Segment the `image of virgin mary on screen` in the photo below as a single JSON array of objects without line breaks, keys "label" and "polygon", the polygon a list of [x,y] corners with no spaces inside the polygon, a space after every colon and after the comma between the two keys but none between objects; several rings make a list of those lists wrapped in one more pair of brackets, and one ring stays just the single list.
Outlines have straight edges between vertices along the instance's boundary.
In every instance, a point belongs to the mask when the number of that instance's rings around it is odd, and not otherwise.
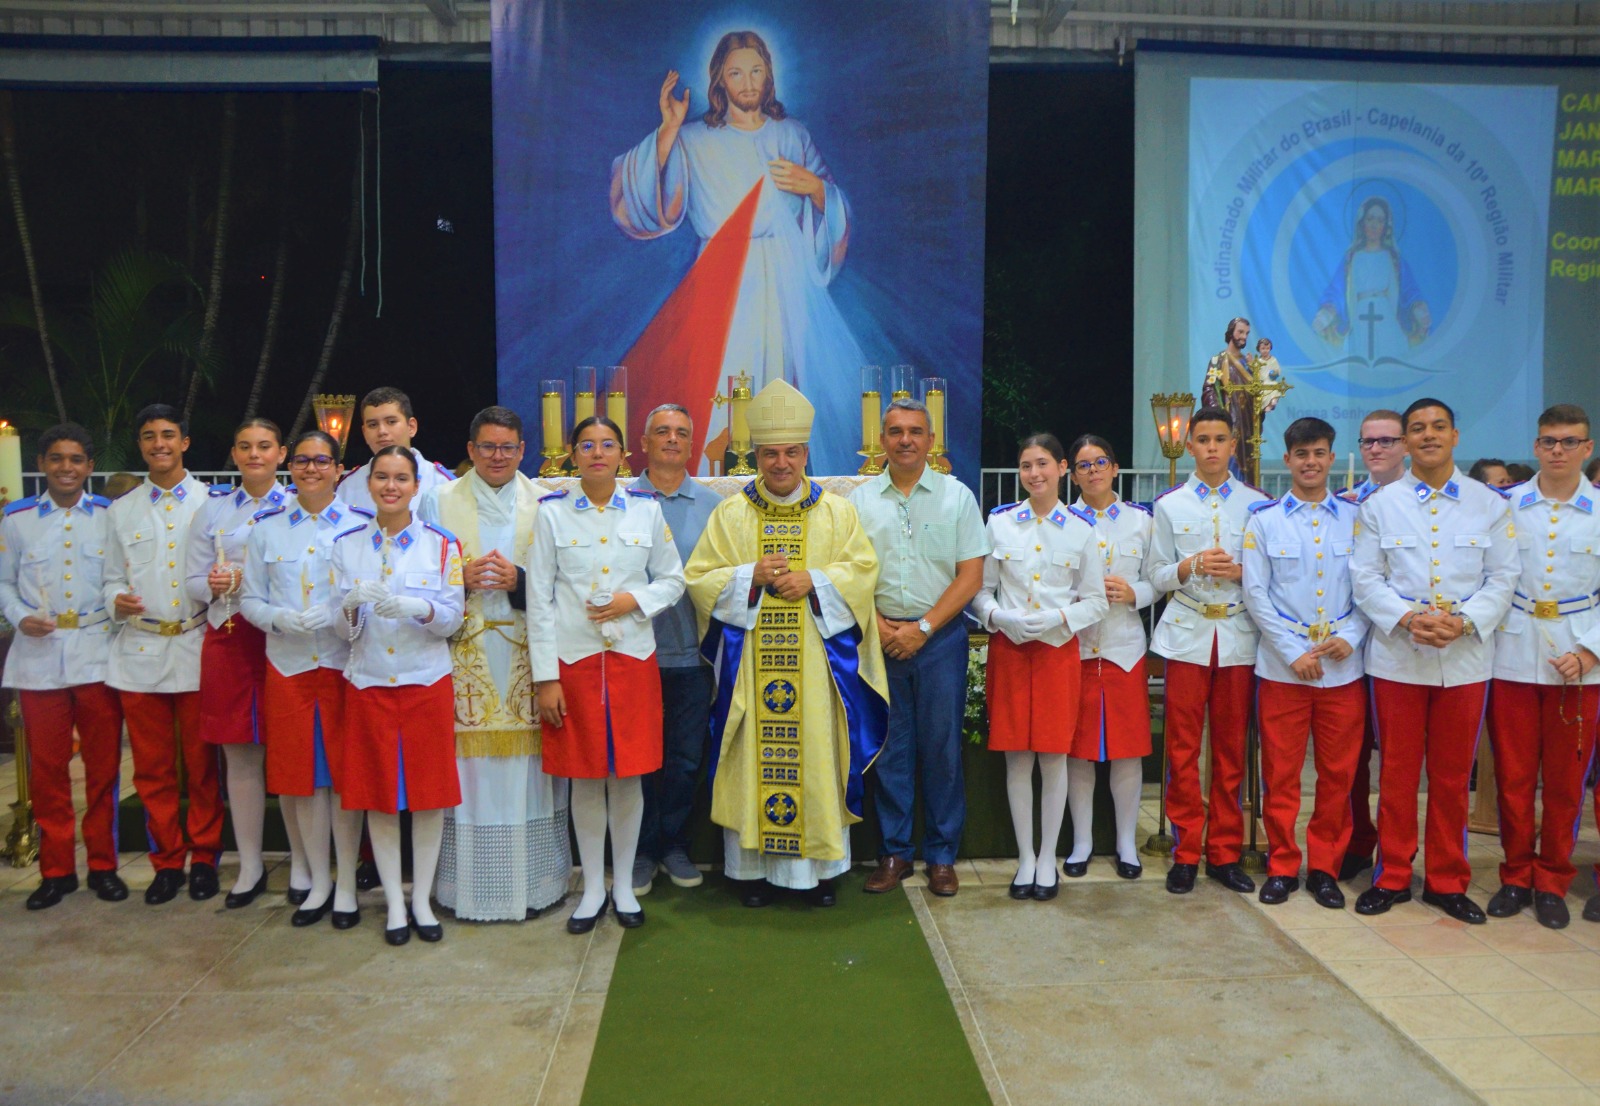
[{"label": "image of virgin mary on screen", "polygon": [[1424,343],[1432,327],[1432,314],[1412,269],[1396,244],[1394,213],[1390,202],[1381,196],[1369,196],[1361,202],[1351,242],[1323,290],[1311,327],[1331,346],[1370,366],[1389,361],[1405,361],[1412,348]]}]

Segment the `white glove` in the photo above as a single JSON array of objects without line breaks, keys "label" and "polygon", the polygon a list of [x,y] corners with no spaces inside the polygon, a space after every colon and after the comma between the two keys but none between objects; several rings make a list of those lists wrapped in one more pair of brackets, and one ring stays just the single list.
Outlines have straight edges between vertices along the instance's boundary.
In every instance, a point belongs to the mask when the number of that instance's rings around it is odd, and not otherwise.
[{"label": "white glove", "polygon": [[379,581],[363,581],[356,584],[346,595],[342,604],[344,610],[351,611],[366,603],[376,603],[386,598],[389,594],[387,587]]},{"label": "white glove", "polygon": [[372,612],[380,617],[391,619],[402,619],[406,618],[427,619],[433,613],[433,607],[427,600],[415,597],[390,595],[375,603]]},{"label": "white glove", "polygon": [[271,617],[270,626],[273,631],[280,634],[291,634],[300,632],[298,613],[285,608],[275,610]]},{"label": "white glove", "polygon": [[997,609],[989,616],[995,630],[1001,632],[1014,639],[1020,639],[1028,636],[1025,626],[1027,615],[1024,611],[1016,609]]},{"label": "white glove", "polygon": [[330,626],[333,621],[333,615],[325,604],[316,604],[299,613],[295,616],[299,632],[311,634],[324,629]]},{"label": "white glove", "polygon": [[1029,611],[1022,620],[1023,630],[1031,637],[1036,638],[1048,631],[1064,624],[1062,612],[1058,609]]}]

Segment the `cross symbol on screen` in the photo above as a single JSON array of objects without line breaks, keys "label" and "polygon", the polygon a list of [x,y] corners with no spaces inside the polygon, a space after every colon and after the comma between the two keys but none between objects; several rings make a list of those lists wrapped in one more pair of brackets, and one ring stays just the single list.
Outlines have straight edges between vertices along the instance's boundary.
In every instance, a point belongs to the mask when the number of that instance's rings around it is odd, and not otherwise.
[{"label": "cross symbol on screen", "polygon": [[1387,317],[1377,313],[1377,306],[1375,302],[1369,301],[1366,310],[1358,319],[1368,324],[1368,359],[1370,363],[1375,357],[1375,333],[1377,324]]}]

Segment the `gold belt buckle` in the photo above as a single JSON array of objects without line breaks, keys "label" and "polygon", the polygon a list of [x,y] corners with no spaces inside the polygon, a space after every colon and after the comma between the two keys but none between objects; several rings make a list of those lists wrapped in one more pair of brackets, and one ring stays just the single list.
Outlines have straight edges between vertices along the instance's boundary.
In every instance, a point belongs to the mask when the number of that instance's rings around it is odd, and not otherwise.
[{"label": "gold belt buckle", "polygon": [[1314,645],[1318,645],[1329,639],[1333,633],[1330,623],[1326,621],[1320,621],[1308,626],[1308,638]]},{"label": "gold belt buckle", "polygon": [[1433,604],[1433,609],[1441,613],[1448,614],[1454,614],[1457,604],[1454,600],[1437,599]]},{"label": "gold belt buckle", "polygon": [[57,629],[75,629],[79,627],[79,613],[75,610],[67,610],[54,615],[54,621]]},{"label": "gold belt buckle", "polygon": [[176,637],[181,635],[182,631],[182,623],[178,621],[163,620],[159,622],[159,635],[163,637]]},{"label": "gold belt buckle", "polygon": [[1534,603],[1532,612],[1535,618],[1543,620],[1555,620],[1560,618],[1559,602],[1554,600],[1539,600]]},{"label": "gold belt buckle", "polygon": [[1204,605],[1204,609],[1203,614],[1205,618],[1215,620],[1220,619],[1224,619],[1228,617],[1228,604],[1224,603],[1209,603]]}]

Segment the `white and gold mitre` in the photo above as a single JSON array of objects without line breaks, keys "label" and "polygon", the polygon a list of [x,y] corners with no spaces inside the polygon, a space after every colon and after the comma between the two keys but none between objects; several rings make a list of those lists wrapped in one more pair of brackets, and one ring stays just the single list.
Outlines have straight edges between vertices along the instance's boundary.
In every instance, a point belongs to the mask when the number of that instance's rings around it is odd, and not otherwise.
[{"label": "white and gold mitre", "polygon": [[802,393],[782,379],[774,379],[751,399],[747,415],[751,442],[753,446],[789,444],[808,444],[815,414],[813,406]]}]

